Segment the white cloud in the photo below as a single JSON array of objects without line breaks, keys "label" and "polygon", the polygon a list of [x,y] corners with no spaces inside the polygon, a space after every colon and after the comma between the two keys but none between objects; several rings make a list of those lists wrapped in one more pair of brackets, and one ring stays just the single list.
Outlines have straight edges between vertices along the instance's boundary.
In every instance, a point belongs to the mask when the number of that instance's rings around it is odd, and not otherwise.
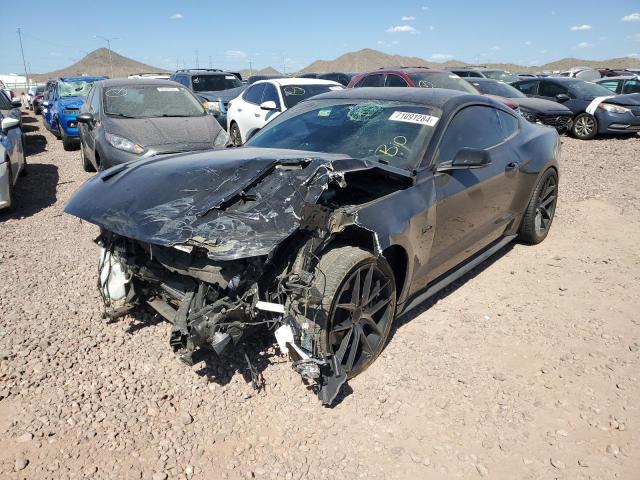
[{"label": "white cloud", "polygon": [[632,13],[628,15],[627,15],[622,18],[622,21],[626,22],[639,21],[640,21],[640,13]]},{"label": "white cloud", "polygon": [[640,58],[640,53],[631,53],[627,55],[627,57],[636,58]]},{"label": "white cloud", "polygon": [[525,41],[524,44],[528,46],[531,46],[532,44],[532,42],[530,41]]},{"label": "white cloud", "polygon": [[545,49],[546,50],[541,50],[539,53],[544,55],[549,53],[549,51]]},{"label": "white cloud", "polygon": [[386,31],[389,33],[406,33],[417,34],[420,32],[413,27],[409,25],[398,25],[400,26],[395,26],[389,27]]},{"label": "white cloud", "polygon": [[245,52],[237,50],[228,50],[224,52],[225,56],[226,57],[232,59],[243,59],[248,57],[248,56]]},{"label": "white cloud", "polygon": [[589,48],[593,46],[593,44],[586,42],[582,42],[577,45],[578,48]]},{"label": "white cloud", "polygon": [[441,61],[446,60],[453,58],[453,55],[445,53],[433,53],[430,58],[433,60]]},{"label": "white cloud", "polygon": [[583,24],[581,25],[572,26],[571,28],[571,31],[582,31],[591,30],[592,28],[592,26],[588,24]]},{"label": "white cloud", "polygon": [[402,16],[401,19],[403,21],[411,21],[416,20],[416,17],[414,16]]},{"label": "white cloud", "polygon": [[179,13],[177,13],[169,17],[169,19],[174,20],[180,20],[184,18],[183,14]]},{"label": "white cloud", "polygon": [[493,46],[488,49],[491,51],[500,51],[501,49],[501,47],[499,46]]}]

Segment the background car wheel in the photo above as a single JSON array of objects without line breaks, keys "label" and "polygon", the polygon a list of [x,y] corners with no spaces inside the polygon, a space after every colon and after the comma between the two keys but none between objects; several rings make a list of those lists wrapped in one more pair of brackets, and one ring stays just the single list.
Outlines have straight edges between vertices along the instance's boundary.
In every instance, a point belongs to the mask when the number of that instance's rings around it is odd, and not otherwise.
[{"label": "background car wheel", "polygon": [[8,164],[8,197],[9,205],[3,208],[2,212],[11,212],[14,208],[14,203],[15,205],[14,198],[15,198],[14,193],[13,176],[10,162]]},{"label": "background car wheel", "polygon": [[522,220],[518,234],[518,238],[522,241],[531,244],[537,244],[541,242],[546,238],[552,223],[556,209],[558,192],[558,177],[556,171],[550,167],[542,176],[537,183]]},{"label": "background car wheel", "polygon": [[572,129],[572,132],[575,137],[579,139],[586,140],[594,138],[596,136],[598,128],[597,121],[595,117],[587,113],[582,113],[575,118]]},{"label": "background car wheel", "polygon": [[396,313],[396,287],[393,273],[387,261],[357,247],[346,246],[333,249],[323,255],[318,264],[315,277],[316,287],[323,295],[321,307],[323,314],[320,343],[325,349],[325,353],[331,353],[337,356],[348,378],[352,378],[369,367],[382,351],[386,343]]},{"label": "background car wheel", "polygon": [[229,131],[230,138],[232,145],[238,147],[242,145],[242,140],[240,131],[238,126],[235,122],[230,125],[230,133]]},{"label": "background car wheel", "polygon": [[82,165],[85,172],[94,172],[96,171],[91,162],[86,158],[84,147],[81,142],[80,149],[80,154],[82,162]]}]

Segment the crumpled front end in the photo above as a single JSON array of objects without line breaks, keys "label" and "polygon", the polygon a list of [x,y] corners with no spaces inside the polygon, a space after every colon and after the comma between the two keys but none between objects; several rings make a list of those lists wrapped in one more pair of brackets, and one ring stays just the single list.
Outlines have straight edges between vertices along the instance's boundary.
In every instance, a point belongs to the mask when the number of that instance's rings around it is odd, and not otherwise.
[{"label": "crumpled front end", "polygon": [[[274,331],[280,350],[291,357],[294,367],[306,381],[314,385],[323,404],[331,405],[347,377],[329,346],[322,342],[322,329],[328,321],[320,308],[324,295],[314,286],[315,268],[323,251],[336,236],[352,227],[358,228],[357,206],[408,186],[412,183],[408,177],[388,172],[369,162],[347,159],[334,162],[312,157],[294,158],[267,158],[259,156],[249,161],[225,164],[223,151],[218,168],[185,177],[170,168],[165,173],[174,180],[174,199],[162,198],[163,168],[175,162],[158,162],[151,173],[160,189],[155,192],[133,192],[131,181],[125,181],[130,166],[119,172],[110,171],[78,191],[67,207],[66,211],[101,226],[101,233],[96,242],[102,247],[99,286],[110,316],[119,316],[140,305],[147,305],[173,324],[169,344],[184,362],[194,364],[213,354],[222,355],[255,327],[266,324]],[[374,177],[384,178],[377,188],[369,188]],[[131,191],[124,200],[119,190]],[[193,185],[194,178],[199,178],[199,188]]]}]

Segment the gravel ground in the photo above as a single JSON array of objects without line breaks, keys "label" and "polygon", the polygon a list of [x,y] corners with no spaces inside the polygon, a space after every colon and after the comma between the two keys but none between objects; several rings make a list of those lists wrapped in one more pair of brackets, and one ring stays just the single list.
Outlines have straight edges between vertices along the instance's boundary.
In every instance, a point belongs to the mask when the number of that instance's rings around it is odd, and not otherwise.
[{"label": "gravel ground", "polygon": [[[114,478],[125,479],[208,478],[324,479],[333,478],[404,479],[482,478],[503,479],[637,479],[640,471],[640,249],[640,138],[585,141],[564,138],[560,204],[550,237],[540,246],[513,245],[418,310],[401,317],[387,348],[373,366],[350,383],[351,389],[334,409],[323,409],[314,395],[306,390],[287,360],[277,355],[269,335],[257,336],[226,363],[188,367],[177,361],[168,344],[169,325],[145,314],[108,323],[101,319],[101,305],[95,288],[98,251],[92,241],[98,229],[63,213],[64,203],[89,175],[82,171],[78,152],[66,152],[35,118],[27,117],[30,172],[17,187],[17,212],[0,215],[0,477],[9,479]],[[261,393],[251,389],[242,355],[245,350],[262,372],[266,387]]]}]

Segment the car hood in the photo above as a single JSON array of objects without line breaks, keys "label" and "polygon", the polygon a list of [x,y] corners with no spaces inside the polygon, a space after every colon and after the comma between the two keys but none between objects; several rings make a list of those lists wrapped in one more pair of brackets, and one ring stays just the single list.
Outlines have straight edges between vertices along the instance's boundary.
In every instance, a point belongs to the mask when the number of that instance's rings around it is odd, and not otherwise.
[{"label": "car hood", "polygon": [[615,104],[623,106],[640,106],[640,93],[635,93],[633,94],[618,95],[612,98],[606,100],[606,104],[607,103]]},{"label": "car hood", "polygon": [[246,89],[242,86],[231,89],[219,91],[209,91],[193,92],[198,96],[202,97],[209,101],[221,101],[226,102],[233,99],[237,97]]},{"label": "car hood", "polygon": [[58,99],[58,106],[62,108],[69,109],[77,109],[81,108],[84,103],[84,97],[76,96],[71,97],[66,97]]},{"label": "car hood", "polygon": [[571,114],[571,110],[565,106],[556,102],[548,100],[536,98],[528,98],[515,98],[511,100],[517,101],[520,105],[522,107],[537,113],[546,114]]},{"label": "car hood", "polygon": [[385,165],[343,156],[301,151],[248,148],[239,148],[154,158],[116,166],[88,180],[72,197],[65,207],[66,212],[122,236],[165,247],[183,245],[203,247],[211,259],[226,260],[266,255],[299,227],[305,205],[315,204],[331,182],[344,183],[344,173],[362,170],[383,170],[398,177],[410,178],[410,174]]},{"label": "car hood", "polygon": [[[221,129],[219,124],[211,114],[198,117],[172,117],[129,119],[125,118],[105,117],[105,130],[109,132],[126,138],[144,147],[167,145],[205,144],[212,146],[216,136]],[[185,148],[179,148],[175,151],[188,150]]]}]

